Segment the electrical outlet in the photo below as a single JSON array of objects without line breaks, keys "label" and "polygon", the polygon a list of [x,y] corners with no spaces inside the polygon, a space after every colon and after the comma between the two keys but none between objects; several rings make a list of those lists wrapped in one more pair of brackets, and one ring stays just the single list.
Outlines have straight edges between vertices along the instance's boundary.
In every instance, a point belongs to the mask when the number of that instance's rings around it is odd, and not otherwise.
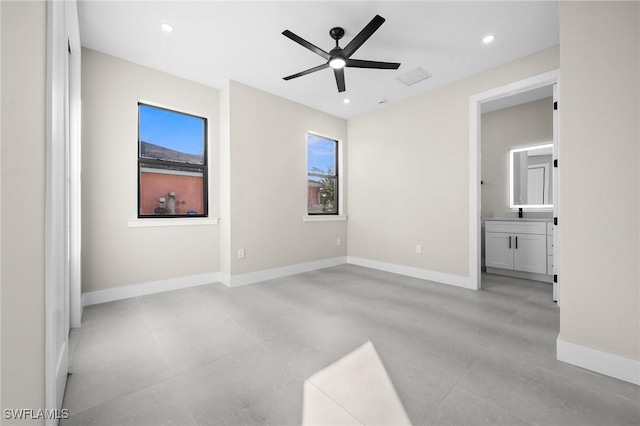
[{"label": "electrical outlet", "polygon": [[422,246],[420,245],[416,245],[416,252],[417,254],[421,254],[422,252]]},{"label": "electrical outlet", "polygon": [[242,259],[245,258],[245,249],[242,248],[238,250],[238,258]]},{"label": "electrical outlet", "polygon": [[341,246],[341,238],[337,238],[336,244],[338,245],[336,246]]}]

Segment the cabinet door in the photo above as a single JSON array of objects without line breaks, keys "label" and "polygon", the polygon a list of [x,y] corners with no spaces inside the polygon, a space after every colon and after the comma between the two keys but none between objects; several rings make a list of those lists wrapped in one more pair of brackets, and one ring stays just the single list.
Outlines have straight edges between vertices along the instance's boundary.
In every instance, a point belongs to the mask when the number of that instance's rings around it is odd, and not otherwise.
[{"label": "cabinet door", "polygon": [[514,240],[513,235],[506,233],[501,233],[487,232],[485,235],[485,262],[487,267],[507,269],[513,270],[514,266],[513,248]]},{"label": "cabinet door", "polygon": [[546,248],[547,242],[546,235],[522,234],[514,234],[517,239],[517,245],[514,241],[514,269],[520,271],[543,274],[547,274],[547,252]]}]

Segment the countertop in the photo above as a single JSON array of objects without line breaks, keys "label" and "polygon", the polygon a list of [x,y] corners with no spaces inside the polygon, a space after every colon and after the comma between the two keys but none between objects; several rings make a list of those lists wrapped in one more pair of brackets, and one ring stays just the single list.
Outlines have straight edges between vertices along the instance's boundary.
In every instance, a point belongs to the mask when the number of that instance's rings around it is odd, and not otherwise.
[{"label": "countertop", "polygon": [[514,217],[516,218],[506,217],[492,217],[490,218],[485,218],[485,221],[502,221],[525,222],[552,222],[554,218],[548,217],[550,218],[530,218],[526,217],[520,218]]}]

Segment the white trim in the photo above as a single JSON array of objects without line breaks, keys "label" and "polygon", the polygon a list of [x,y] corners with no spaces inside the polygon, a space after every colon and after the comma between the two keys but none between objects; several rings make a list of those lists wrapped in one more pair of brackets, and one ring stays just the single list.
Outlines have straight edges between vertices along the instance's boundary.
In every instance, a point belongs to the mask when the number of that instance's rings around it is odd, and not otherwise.
[{"label": "white trim", "polygon": [[479,140],[480,134],[481,113],[480,100],[477,96],[470,96],[469,127],[469,233],[469,257],[468,261],[469,279],[476,289],[481,288],[481,235],[481,194],[479,185],[481,181],[480,156],[480,144]]},{"label": "white trim", "polygon": [[219,218],[215,217],[204,218],[198,217],[190,218],[186,217],[184,218],[144,218],[128,219],[127,226],[131,228],[142,227],[157,227],[180,226],[216,225],[219,223]]},{"label": "white trim", "polygon": [[69,267],[70,327],[76,328],[81,326],[82,307],[81,298],[81,225],[81,134],[81,49],[78,14],[76,1],[65,2],[66,21],[70,46],[69,81],[70,85],[69,90],[69,176]]},{"label": "white trim", "polygon": [[480,139],[481,107],[482,103],[538,88],[558,83],[560,72],[557,68],[556,70],[551,71],[518,81],[480,93],[470,96],[469,101],[469,276],[469,281],[474,284],[474,288],[481,289],[481,276],[480,272],[481,264],[481,247],[480,227],[481,219],[480,178],[481,144]]},{"label": "white trim", "polygon": [[239,275],[229,276],[225,274],[220,274],[220,282],[230,287],[236,287],[297,274],[320,269],[336,266],[347,263],[347,256],[338,257],[325,259],[276,268],[249,273]]},{"label": "white trim", "polygon": [[346,221],[348,216],[344,215],[307,215],[303,216],[303,222],[317,222],[338,221]]},{"label": "white trim", "polygon": [[[68,8],[75,6],[74,2],[63,2],[47,1],[46,6],[46,54],[45,171],[45,234],[44,238],[45,256],[45,347],[44,408],[52,410],[61,408],[65,389],[69,364],[68,338],[70,323],[70,291],[71,259],[66,256],[75,254],[70,251],[71,226],[78,226],[77,222],[70,222],[71,213],[70,208],[78,206],[70,204],[70,164],[68,164],[70,145],[67,101],[70,92],[69,67],[71,63],[68,53],[70,37],[74,37],[75,24]],[[57,425],[56,419],[45,419],[45,425]]]},{"label": "white trim", "polygon": [[[346,211],[344,204],[345,197],[344,196],[346,185],[346,179],[344,155],[344,140],[318,132],[309,129],[305,134],[305,156],[306,160],[305,165],[305,172],[304,181],[307,182],[308,178],[308,165],[309,161],[308,156],[308,135],[311,134],[323,138],[335,141],[338,143],[337,175],[338,181],[338,213],[337,217],[344,217],[345,219],[332,219],[335,220],[346,220]],[[308,211],[308,189],[305,183],[304,211]],[[324,221],[322,220],[306,220],[302,220],[311,222],[316,221]],[[330,221],[328,218],[326,221]]]},{"label": "white trim", "polygon": [[219,282],[219,273],[217,272],[203,274],[169,279],[132,285],[128,286],[82,293],[82,304],[85,306],[136,297],[146,295],[187,288],[202,285]]},{"label": "white trim", "polygon": [[[138,104],[142,104],[153,107],[165,109],[173,112],[180,113],[193,116],[199,118],[205,119],[210,122],[210,117],[206,114],[197,113],[175,105],[168,105],[142,99],[138,99]],[[136,105],[137,110],[140,108]]]},{"label": "white trim", "polygon": [[557,359],[564,362],[628,382],[638,385],[640,385],[640,360],[635,360],[581,345],[566,341],[558,337],[557,342]]},{"label": "white trim", "polygon": [[466,277],[428,270],[412,267],[373,260],[350,256],[347,256],[347,263],[393,273],[412,277],[460,287],[470,289],[476,290],[476,282]]}]

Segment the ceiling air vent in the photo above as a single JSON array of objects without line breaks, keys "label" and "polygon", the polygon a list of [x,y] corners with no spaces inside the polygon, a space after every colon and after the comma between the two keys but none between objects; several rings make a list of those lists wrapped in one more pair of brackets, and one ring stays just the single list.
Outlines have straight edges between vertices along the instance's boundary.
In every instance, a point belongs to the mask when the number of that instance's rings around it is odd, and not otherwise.
[{"label": "ceiling air vent", "polygon": [[427,72],[420,67],[408,72],[401,76],[396,78],[403,83],[408,86],[409,86],[421,81],[432,77],[432,75]]}]

